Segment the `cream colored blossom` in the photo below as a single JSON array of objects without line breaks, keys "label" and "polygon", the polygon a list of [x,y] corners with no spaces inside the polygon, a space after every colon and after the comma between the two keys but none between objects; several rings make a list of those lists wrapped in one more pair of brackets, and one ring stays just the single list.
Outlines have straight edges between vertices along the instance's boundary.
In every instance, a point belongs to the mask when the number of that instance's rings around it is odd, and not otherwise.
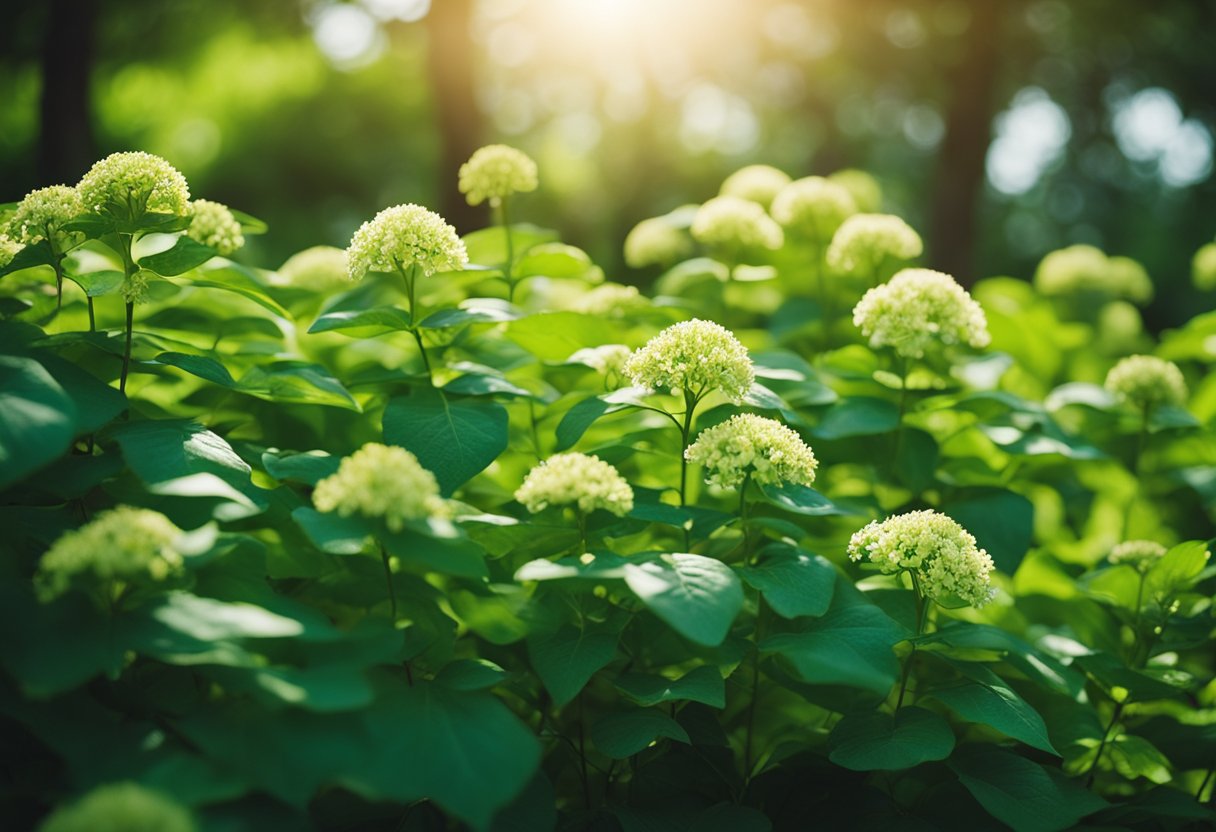
[{"label": "cream colored blossom", "polygon": [[626,264],[632,268],[644,268],[652,265],[667,266],[690,256],[693,250],[693,243],[687,231],[678,227],[666,217],[653,217],[641,221],[627,235],[624,244],[624,256]]},{"label": "cream colored blossom", "polygon": [[182,571],[183,558],[173,547],[182,532],[161,513],[144,509],[121,506],[99,513],[88,523],[59,537],[41,559],[35,581],[40,599],[47,602],[63,594],[79,581],[89,588],[108,590],[115,584],[125,585],[162,582]]},{"label": "cream colored blossom", "polygon": [[827,177],[830,181],[843,187],[849,192],[858,211],[868,213],[874,213],[879,211],[882,205],[882,189],[877,179],[866,171],[855,169],[842,169]]},{"label": "cream colored blossom", "polygon": [[147,301],[150,287],[153,279],[152,273],[147,270],[140,269],[124,279],[121,285],[120,290],[125,302],[138,305]]},{"label": "cream colored blossom", "polygon": [[1208,291],[1216,289],[1216,241],[1205,245],[1197,250],[1192,260],[1192,280],[1195,287],[1201,290]]},{"label": "cream colored blossom", "polygon": [[98,786],[73,803],[57,809],[38,826],[38,832],[195,832],[197,827],[188,809],[166,795],[133,782],[120,782]]},{"label": "cream colored blossom", "polygon": [[847,218],[833,236],[826,254],[826,263],[838,274],[874,281],[885,280],[891,273],[922,254],[924,245],[918,233],[898,216],[878,214],[856,214]]},{"label": "cream colored blossom", "polygon": [[14,241],[23,245],[31,245],[45,239],[50,241],[56,252],[63,253],[84,239],[82,234],[63,231],[62,226],[83,213],[83,204],[75,187],[56,185],[32,191],[18,204],[8,223],[7,233]]},{"label": "cream colored blossom", "polygon": [[706,469],[706,482],[724,488],[736,488],[747,478],[760,485],[776,485],[784,483],[809,485],[814,482],[818,463],[811,449],[795,431],[775,420],[752,414],[738,414],[726,421],[701,431],[694,442],[685,450],[685,458],[690,462],[701,465]]},{"label": "cream colored blossom", "polygon": [[1131,540],[1120,543],[1113,548],[1108,557],[1110,563],[1129,565],[1141,572],[1147,572],[1154,562],[1166,554],[1166,547],[1154,541],[1146,540]]},{"label": "cream colored blossom", "polygon": [[404,204],[384,209],[356,231],[347,250],[348,272],[351,280],[361,280],[368,271],[391,272],[397,269],[409,269],[416,266],[426,275],[463,269],[468,261],[466,249],[453,227],[437,214],[416,204]]},{"label": "cream colored blossom", "polygon": [[0,231],[0,268],[8,265],[13,259],[25,246],[13,240],[5,234]]},{"label": "cream colored blossom", "polygon": [[732,402],[739,403],[752,387],[755,377],[753,365],[747,350],[729,330],[713,322],[694,319],[667,327],[634,353],[626,363],[624,369],[634,385],[653,390],[669,390],[676,394],[687,391],[700,396],[717,389]]},{"label": "cream colored blossom", "polygon": [[220,203],[207,200],[196,200],[191,203],[192,220],[187,232],[189,237],[216,250],[222,256],[229,256],[241,248],[245,242],[240,223],[235,218],[228,207]]},{"label": "cream colored blossom", "polygon": [[326,289],[348,279],[347,260],[346,252],[340,248],[329,246],[314,246],[296,253],[287,259],[276,272],[279,283],[305,289]]},{"label": "cream colored blossom", "polygon": [[76,187],[86,210],[108,214],[125,219],[135,218],[145,211],[174,214],[184,216],[189,213],[189,190],[185,177],[163,158],[143,152],[121,152],[110,155],[94,164]]},{"label": "cream colored blossom", "polygon": [[514,496],[532,514],[551,506],[575,505],[584,515],[598,509],[603,509],[621,517],[632,510],[634,497],[632,489],[616,468],[595,456],[578,453],[563,453],[550,457],[531,469]]},{"label": "cream colored blossom", "polygon": [[312,496],[314,505],[320,512],[335,513],[343,517],[358,516],[368,519],[381,519],[390,531],[400,531],[407,521],[432,517],[445,517],[448,513],[447,505],[440,496],[439,488],[434,474],[422,466],[414,455],[404,448],[376,443],[369,443],[342,460],[336,473],[318,482]]},{"label": "cream colored blossom", "polygon": [[1146,409],[1159,404],[1183,406],[1187,401],[1188,391],[1184,376],[1176,364],[1153,356],[1133,355],[1122,359],[1110,370],[1105,380],[1105,388],[1123,401],[1133,406]]},{"label": "cream colored blossom", "polygon": [[1043,294],[1051,296],[1074,295],[1094,295],[1112,298],[1124,298],[1140,303],[1150,300],[1153,294],[1153,284],[1147,273],[1139,263],[1127,257],[1110,257],[1094,246],[1077,244],[1048,253],[1039,264],[1034,277],[1034,285]]},{"label": "cream colored blossom", "polygon": [[772,203],[772,215],[790,236],[810,241],[818,245],[826,246],[846,219],[858,211],[850,192],[842,186],[823,177],[811,176],[793,181],[779,192]]},{"label": "cream colored blossom", "polygon": [[634,352],[627,346],[620,344],[608,344],[596,347],[580,349],[570,356],[570,361],[583,364],[593,369],[601,375],[611,378],[621,377],[625,364]]},{"label": "cream colored blossom", "polygon": [[648,301],[640,292],[637,287],[610,282],[606,282],[577,295],[570,304],[570,310],[585,314],[604,317],[617,317],[643,309],[648,305]]},{"label": "cream colored blossom", "polygon": [[853,309],[853,320],[874,348],[889,346],[904,357],[922,357],[927,350],[936,345],[966,344],[979,349],[990,342],[985,315],[978,303],[949,275],[928,269],[905,269],[896,274],[889,282],[870,289]]},{"label": "cream colored blossom", "polygon": [[746,166],[734,172],[723,181],[719,195],[739,197],[756,203],[768,210],[777,193],[791,182],[789,175],[774,167],[762,164],[755,164]]},{"label": "cream colored blossom", "polygon": [[693,238],[704,245],[736,255],[750,250],[779,248],[783,242],[782,228],[757,203],[735,196],[719,196],[706,201],[697,211],[693,219],[690,231]]},{"label": "cream colored blossom", "polygon": [[465,193],[469,205],[477,205],[488,200],[491,205],[497,206],[502,199],[513,194],[535,191],[538,185],[538,170],[535,161],[521,151],[507,145],[497,144],[479,148],[459,170],[459,191]]},{"label": "cream colored blossom", "polygon": [[950,517],[932,510],[921,510],[890,517],[883,521],[873,521],[853,535],[848,546],[849,558],[854,561],[866,559],[880,567],[887,574],[908,571],[914,573],[924,597],[941,600],[956,597],[976,607],[985,605],[994,595],[990,577],[995,565],[987,552],[978,547],[974,537]]}]

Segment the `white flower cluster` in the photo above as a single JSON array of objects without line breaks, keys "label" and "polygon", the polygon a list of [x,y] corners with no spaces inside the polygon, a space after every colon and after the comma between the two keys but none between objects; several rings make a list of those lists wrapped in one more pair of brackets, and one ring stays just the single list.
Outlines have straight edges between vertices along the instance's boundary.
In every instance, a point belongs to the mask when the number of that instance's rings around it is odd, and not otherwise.
[{"label": "white flower cluster", "polygon": [[189,189],[184,176],[163,158],[143,152],[122,152],[112,154],[94,164],[76,186],[85,209],[130,220],[146,211],[174,214],[185,217],[189,212]]},{"label": "white flower cluster", "polygon": [[985,314],[978,303],[949,275],[928,269],[905,269],[896,274],[889,282],[870,289],[853,309],[853,322],[867,336],[872,347],[892,346],[901,356],[921,358],[929,348],[938,344],[966,344],[979,349],[990,342]]},{"label": "white flower cluster", "polygon": [[348,278],[346,251],[340,248],[329,246],[313,246],[297,253],[288,258],[277,271],[278,278],[284,284],[303,289],[323,289],[331,287]]},{"label": "white flower cluster", "polygon": [[1141,572],[1147,572],[1154,562],[1164,556],[1167,550],[1163,545],[1154,541],[1146,540],[1130,540],[1118,544],[1113,548],[1108,557],[1110,563],[1129,565]]},{"label": "white flower cluster", "polygon": [[241,248],[245,242],[240,223],[235,218],[228,207],[220,203],[207,200],[196,200],[191,203],[192,220],[187,232],[189,237],[204,245],[211,247],[222,256],[229,256]]},{"label": "white flower cluster", "polygon": [[83,212],[83,205],[76,187],[57,185],[35,190],[26,195],[16,208],[8,223],[7,236],[20,245],[31,245],[45,239],[50,241],[56,252],[62,253],[84,238],[81,234],[62,231],[62,226]]},{"label": "white flower cluster", "polygon": [[771,165],[755,164],[743,167],[726,178],[720,187],[720,195],[737,197],[760,204],[767,211],[777,194],[791,181],[789,175]]},{"label": "white flower cluster", "polygon": [[879,566],[884,573],[913,572],[925,597],[935,599],[959,598],[977,608],[986,604],[994,595],[990,577],[995,565],[987,552],[977,546],[975,538],[953,519],[935,511],[923,510],[890,517],[883,521],[873,521],[852,536],[847,550],[852,561],[866,559]]},{"label": "white flower cluster", "polygon": [[846,219],[858,211],[850,192],[843,186],[823,177],[811,176],[793,181],[779,192],[772,203],[772,215],[790,235],[821,245],[826,246]]},{"label": "white flower cluster", "polygon": [[1141,264],[1129,258],[1118,256],[1110,257],[1094,246],[1077,244],[1048,253],[1039,264],[1034,277],[1034,285],[1043,294],[1052,296],[1069,295],[1092,295],[1113,298],[1125,298],[1141,304],[1151,300],[1154,291],[1152,281]]},{"label": "white flower cluster", "polygon": [[719,196],[706,201],[696,212],[690,230],[693,238],[704,245],[737,255],[750,250],[780,248],[783,242],[783,234],[780,226],[766,213],[764,208],[755,202],[735,196]]},{"label": "white flower cluster", "polygon": [[648,301],[635,286],[606,282],[576,296],[570,304],[571,311],[602,317],[617,317],[646,308]]},{"label": "white flower cluster", "polygon": [[847,218],[833,236],[826,254],[826,261],[829,267],[839,275],[862,278],[872,282],[880,282],[923,253],[923,243],[918,233],[902,219],[894,215],[874,214],[856,214]]},{"label": "white flower cluster", "polygon": [[622,375],[624,366],[633,352],[629,347],[621,344],[607,344],[596,347],[581,349],[570,356],[570,361],[575,361],[591,368],[601,375],[611,378]]},{"label": "white flower cluster", "polygon": [[877,179],[866,171],[855,169],[842,169],[828,176],[829,181],[844,187],[852,197],[858,212],[872,213],[880,211],[882,203],[882,189]]},{"label": "white flower cluster", "polygon": [[624,369],[634,385],[653,390],[669,390],[676,394],[686,390],[701,395],[717,389],[732,402],[739,403],[752,387],[755,377],[753,365],[747,350],[729,330],[714,322],[694,319],[667,327],[634,353],[626,363]]},{"label": "white flower cluster", "polygon": [[739,414],[722,423],[703,430],[685,451],[687,461],[704,466],[706,470],[706,482],[724,488],[736,488],[747,478],[760,485],[777,485],[783,483],[809,485],[814,482],[818,463],[811,449],[795,431],[775,420],[753,414]]},{"label": "white flower cluster", "polygon": [[364,223],[354,234],[347,250],[348,273],[351,280],[360,280],[370,271],[390,272],[399,268],[406,269],[416,266],[426,275],[444,271],[462,270],[468,262],[466,247],[452,226],[436,213],[416,204],[404,204],[382,210],[371,220]]},{"label": "white flower cluster", "polygon": [[652,217],[641,221],[627,235],[624,244],[624,258],[627,265],[632,268],[644,268],[652,265],[667,266],[691,255],[693,250],[692,240],[684,229],[678,227],[665,217]]},{"label": "white flower cluster", "polygon": [[1122,401],[1140,408],[1149,408],[1158,404],[1185,405],[1188,395],[1185,379],[1180,369],[1172,362],[1148,355],[1133,355],[1122,359],[1109,371],[1105,380],[1105,388]]},{"label": "white flower cluster", "polygon": [[438,484],[432,472],[424,468],[413,454],[403,448],[375,443],[369,443],[342,460],[336,473],[318,482],[312,496],[314,505],[321,512],[335,512],[344,518],[356,515],[371,519],[382,519],[390,531],[400,531],[408,520],[446,516],[449,510],[440,496]]},{"label": "white flower cluster", "polygon": [[597,509],[603,509],[621,517],[632,510],[634,498],[632,489],[616,468],[595,456],[578,453],[563,453],[550,457],[531,469],[514,496],[530,513],[537,513],[550,506],[576,505],[579,511],[587,514]]},{"label": "white flower cluster", "polygon": [[488,200],[491,205],[499,205],[502,199],[515,193],[533,192],[538,186],[538,170],[535,161],[518,149],[505,145],[497,144],[479,148],[460,168],[458,186],[470,205],[477,205]]}]

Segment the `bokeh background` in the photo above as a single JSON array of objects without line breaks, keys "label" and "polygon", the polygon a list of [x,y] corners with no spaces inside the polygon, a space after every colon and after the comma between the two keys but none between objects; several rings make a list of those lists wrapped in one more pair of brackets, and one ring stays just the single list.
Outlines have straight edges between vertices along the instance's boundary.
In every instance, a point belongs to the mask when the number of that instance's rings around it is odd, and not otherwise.
[{"label": "bokeh background", "polygon": [[456,168],[480,144],[502,140],[530,152],[541,165],[542,188],[519,202],[518,217],[561,229],[564,239],[589,250],[616,281],[639,282],[621,263],[620,242],[637,220],[713,195],[724,175],[748,162],[767,162],[796,176],[862,166],[882,179],[888,209],[906,217],[928,240],[927,262],[968,282],[995,274],[1029,277],[1045,251],[1084,241],[1143,261],[1159,286],[1146,320],[1156,330],[1178,323],[1213,301],[1188,285],[1190,256],[1216,233],[1216,184],[1212,177],[1216,106],[1216,3],[1206,0],[587,0],[50,0],[10,3],[0,39],[0,201],[17,199],[34,186],[76,181],[95,158],[118,149],[143,149],[166,156],[186,174],[194,192],[254,213],[272,226],[242,257],[269,268],[309,244],[345,245],[357,224],[385,205],[412,200],[437,208],[464,232],[489,222],[456,193]]}]

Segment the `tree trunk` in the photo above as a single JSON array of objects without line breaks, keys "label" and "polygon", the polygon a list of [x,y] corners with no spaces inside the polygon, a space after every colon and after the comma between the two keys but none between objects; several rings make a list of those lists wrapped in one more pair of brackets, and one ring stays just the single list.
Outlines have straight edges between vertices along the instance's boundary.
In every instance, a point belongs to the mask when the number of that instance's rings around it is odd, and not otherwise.
[{"label": "tree trunk", "polygon": [[90,72],[93,55],[93,37],[97,15],[97,0],[50,0],[42,48],[42,88],[40,106],[40,129],[37,170],[41,184],[75,183],[95,159],[90,102]]}]

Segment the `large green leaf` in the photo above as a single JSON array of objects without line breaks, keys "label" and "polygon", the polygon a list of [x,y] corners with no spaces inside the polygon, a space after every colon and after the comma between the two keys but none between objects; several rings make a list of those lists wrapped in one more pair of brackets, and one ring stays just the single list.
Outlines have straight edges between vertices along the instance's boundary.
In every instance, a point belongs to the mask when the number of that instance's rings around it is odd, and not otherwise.
[{"label": "large green leaf", "polygon": [[895,429],[899,423],[899,412],[895,404],[886,400],[868,397],[857,397],[844,400],[830,407],[812,432],[816,437],[824,439],[839,439],[849,437],[886,433]]},{"label": "large green leaf", "polygon": [[561,243],[554,242],[537,245],[517,260],[512,271],[516,278],[539,276],[554,278],[578,278],[586,276],[595,269],[590,257],[581,249]]},{"label": "large green leaf", "polygon": [[1203,570],[1211,556],[1205,541],[1188,541],[1171,548],[1158,560],[1154,562],[1145,579],[1147,589],[1156,599],[1163,600],[1189,588]]},{"label": "large green leaf", "polygon": [[661,738],[670,738],[687,744],[691,741],[686,730],[672,718],[656,710],[641,709],[609,715],[591,726],[590,737],[595,747],[607,756],[616,759],[623,759],[633,756]]},{"label": "large green leaf", "polygon": [[16,356],[0,356],[0,487],[11,485],[58,458],[70,447],[75,432],[77,409],[70,396],[42,365],[33,359]]},{"label": "large green leaf", "polygon": [[790,546],[781,544],[767,547],[761,553],[758,565],[745,567],[742,572],[744,581],[761,592],[765,600],[778,615],[787,618],[803,616],[821,616],[827,611],[832,600],[837,574],[833,565],[819,555],[802,551]]},{"label": "large green leaf", "polygon": [[1056,771],[997,747],[977,745],[958,749],[948,763],[961,782],[991,815],[1019,832],[1055,832],[1073,827],[1080,819],[1107,806],[1103,799]]},{"label": "large green leaf", "polygon": [[319,316],[308,329],[308,333],[319,333],[333,331],[339,331],[356,338],[364,338],[391,332],[408,330],[412,324],[410,315],[403,310],[392,306],[382,306],[369,309],[332,311]]},{"label": "large green leaf", "polygon": [[830,758],[833,763],[855,771],[890,770],[907,769],[924,762],[946,759],[954,748],[955,739],[948,723],[939,714],[916,707],[904,707],[892,715],[878,711],[844,716],[833,729],[829,738]]},{"label": "large green leaf", "polygon": [[725,707],[725,681],[717,668],[705,665],[693,669],[677,679],[638,673],[625,673],[616,679],[615,684],[620,691],[640,706],[649,707],[671,701],[691,701],[700,702],[711,707],[720,709]]},{"label": "large green leaf", "polygon": [[542,361],[562,361],[580,349],[619,341],[619,324],[603,317],[564,311],[538,313],[507,323],[506,334],[510,339]]},{"label": "large green leaf", "polygon": [[1048,735],[1042,716],[997,675],[981,665],[959,662],[951,662],[969,677],[967,681],[953,686],[933,689],[928,695],[944,704],[964,719],[989,726],[1006,735],[1043,751],[1059,756]]},{"label": "large green leaf", "polygon": [[[498,267],[505,263],[508,251],[507,238],[502,227],[497,225],[475,231],[463,237],[470,263],[485,266]],[[517,258],[539,244],[556,241],[559,235],[556,231],[527,224],[513,224],[510,228],[512,250]]]},{"label": "large green leaf", "polygon": [[735,617],[742,608],[743,594],[741,583],[732,569],[718,560],[694,554],[678,553],[664,555],[653,562],[625,565],[625,581],[634,594],[656,615],[683,636],[696,643],[708,646],[718,646],[724,640]]},{"label": "large green leaf", "polygon": [[483,399],[452,399],[437,390],[419,390],[410,396],[394,398],[388,403],[383,416],[384,437],[386,441],[406,448],[415,454],[423,466],[434,473],[444,494],[448,495],[484,469],[506,449],[508,438],[508,418],[506,410],[499,404]]},{"label": "large green leaf", "polygon": [[357,411],[361,409],[358,403],[336,378],[319,365],[300,362],[274,362],[264,366],[256,365],[248,370],[239,380],[235,379],[224,365],[214,357],[173,352],[164,352],[155,357],[157,363],[173,366],[225,388],[268,401],[333,406]]},{"label": "large green leaf", "polygon": [[165,277],[177,276],[196,268],[216,256],[217,252],[210,247],[198,242],[186,235],[178,237],[170,248],[156,254],[145,256],[139,260],[139,266]]},{"label": "large green leaf", "polygon": [[615,656],[619,633],[605,630],[590,631],[566,625],[556,631],[534,634],[527,639],[528,654],[533,667],[553,699],[555,707],[561,707],[573,700],[596,672],[606,666]]},{"label": "large green leaf", "polygon": [[1008,490],[992,488],[963,492],[943,505],[942,510],[956,520],[975,536],[978,544],[990,553],[998,569],[1008,574],[1013,574],[1032,543],[1034,516],[1033,505],[1026,497]]},{"label": "large green leaf", "polygon": [[865,514],[861,510],[836,503],[821,493],[807,486],[788,483],[778,485],[766,485],[761,487],[760,491],[767,501],[787,511],[808,516],[849,516]]}]

